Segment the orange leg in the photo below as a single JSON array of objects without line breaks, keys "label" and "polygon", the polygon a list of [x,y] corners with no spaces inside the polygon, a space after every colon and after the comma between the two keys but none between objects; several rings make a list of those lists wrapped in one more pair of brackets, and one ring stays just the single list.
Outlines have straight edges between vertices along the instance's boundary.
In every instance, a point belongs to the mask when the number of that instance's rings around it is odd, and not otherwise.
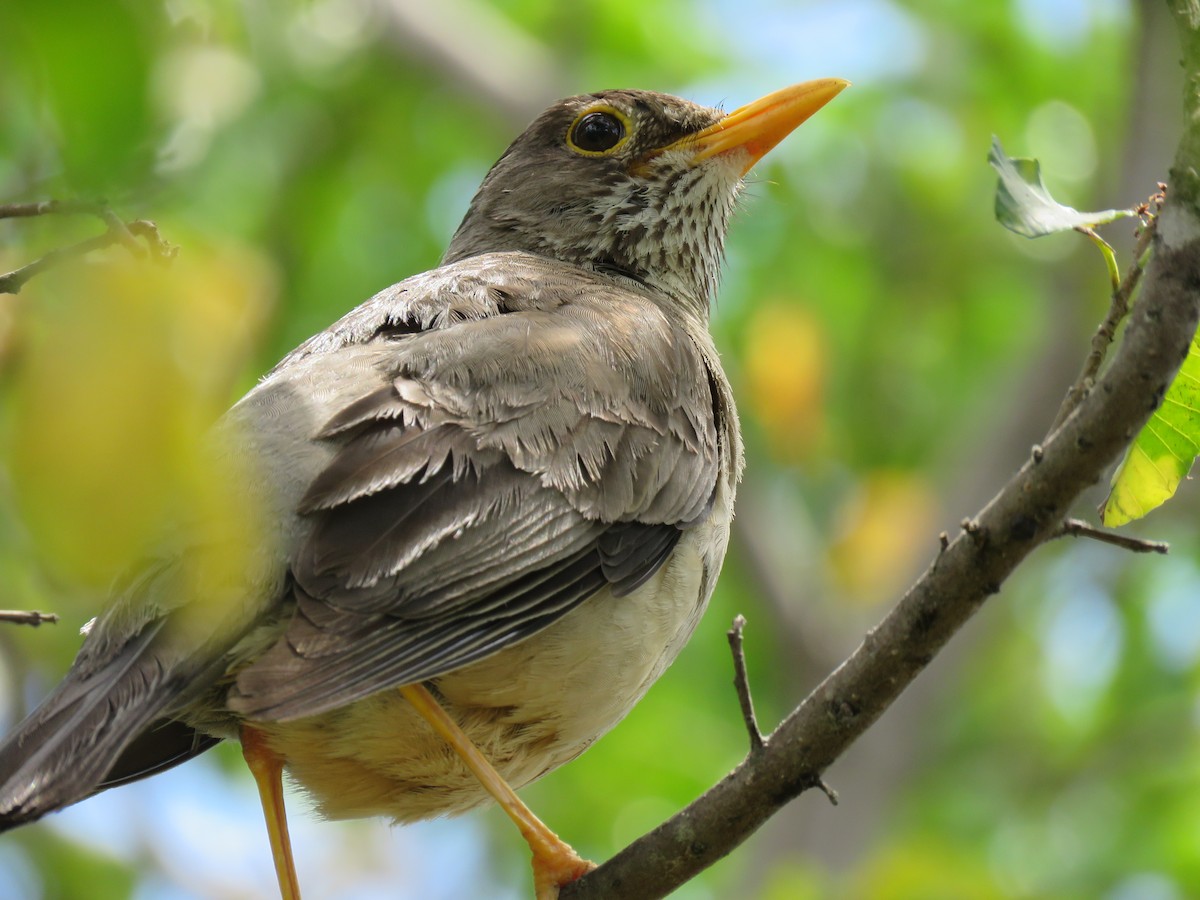
[{"label": "orange leg", "polygon": [[268,747],[263,733],[249,725],[243,725],[241,731],[241,741],[244,757],[257,785],[265,818],[282,900],[300,900],[300,892],[292,855],[283,794],[282,781],[283,758]]},{"label": "orange leg", "polygon": [[532,813],[479,750],[463,732],[426,688],[420,685],[411,685],[400,688],[402,694],[453,749],[516,825],[532,850],[536,900],[555,900],[561,886],[575,880],[595,867],[594,863],[584,860]]}]

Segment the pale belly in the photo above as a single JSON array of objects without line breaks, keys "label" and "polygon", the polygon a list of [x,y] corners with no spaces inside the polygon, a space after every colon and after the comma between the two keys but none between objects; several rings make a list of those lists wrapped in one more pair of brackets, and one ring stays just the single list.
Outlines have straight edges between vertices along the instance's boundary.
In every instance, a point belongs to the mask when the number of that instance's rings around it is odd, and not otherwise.
[{"label": "pale belly", "polygon": [[[519,788],[574,758],[622,719],[676,657],[698,623],[715,583],[728,540],[729,502],[719,495],[710,521],[686,531],[668,562],[640,589],[622,598],[603,590],[544,631],[519,644],[432,682],[430,686],[459,724],[510,784]],[[259,724],[275,750],[285,757],[292,779],[308,792],[320,813],[331,818],[386,816],[401,822],[463,812],[490,799],[450,748],[396,691],[385,691],[330,713],[286,723]]]}]

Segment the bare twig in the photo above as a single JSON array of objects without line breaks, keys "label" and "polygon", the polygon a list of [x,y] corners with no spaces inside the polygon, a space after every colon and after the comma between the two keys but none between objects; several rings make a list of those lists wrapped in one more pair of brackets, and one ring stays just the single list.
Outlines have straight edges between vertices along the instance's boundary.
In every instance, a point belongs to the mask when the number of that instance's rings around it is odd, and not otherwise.
[{"label": "bare twig", "polygon": [[109,233],[137,259],[145,258],[147,251],[136,239],[124,222],[106,205],[97,215],[105,222]]},{"label": "bare twig", "polygon": [[24,218],[55,214],[83,214],[97,216],[102,218],[108,209],[107,204],[102,201],[74,200],[46,200],[37,202],[25,203],[0,204],[0,218]]},{"label": "bare twig", "polygon": [[69,246],[54,249],[39,258],[17,269],[0,275],[0,293],[17,294],[30,279],[49,268],[64,262],[119,243],[138,259],[145,259],[147,254],[156,261],[165,261],[174,257],[179,249],[163,240],[154,222],[139,220],[126,223],[104,202],[76,200],[67,201],[50,200],[31,203],[0,204],[0,218],[26,218],[54,214],[83,214],[98,217],[106,226],[105,233]]},{"label": "bare twig", "polygon": [[748,677],[743,644],[743,633],[746,622],[745,618],[740,614],[734,617],[731,629],[726,631],[734,663],[735,675],[734,681],[743,717],[750,739],[750,751],[752,755],[761,751],[766,741],[759,728],[756,718]]},{"label": "bare twig", "polygon": [[838,806],[840,801],[837,791],[828,784],[821,775],[816,775],[811,778],[811,783],[805,788],[815,788],[821,790],[832,806]]},{"label": "bare twig", "polygon": [[44,623],[56,624],[59,619],[57,614],[34,611],[8,610],[0,610],[0,623],[8,623],[29,625],[35,627],[39,626]]},{"label": "bare twig", "polygon": [[1082,520],[1067,517],[1060,525],[1053,537],[1068,536],[1083,537],[1105,543],[1138,553],[1151,553],[1168,554],[1170,545],[1165,542],[1146,540],[1119,534],[1097,528]]},{"label": "bare twig", "polygon": [[51,267],[73,258],[81,257],[92,251],[106,248],[117,242],[118,238],[109,231],[73,245],[53,250],[36,260],[10,272],[0,275],[0,293],[17,294],[31,278]]}]

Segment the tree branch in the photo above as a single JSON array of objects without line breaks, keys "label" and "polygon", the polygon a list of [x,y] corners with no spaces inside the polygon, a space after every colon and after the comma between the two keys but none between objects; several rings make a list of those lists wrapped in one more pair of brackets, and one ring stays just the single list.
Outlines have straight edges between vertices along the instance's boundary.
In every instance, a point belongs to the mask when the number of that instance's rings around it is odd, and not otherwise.
[{"label": "tree branch", "polygon": [[1183,38],[1188,79],[1186,129],[1171,172],[1172,191],[1157,224],[1152,258],[1124,338],[1109,368],[1007,484],[936,557],[927,570],[846,661],[824,680],[742,764],[688,807],[561,892],[561,900],[662,897],[734,849],[786,803],[820,781],[821,775],[889,706],[1033,549],[1059,534],[1071,505],[1122,453],[1157,406],[1183,360],[1200,318],[1200,85],[1200,0],[1172,0],[1171,6]]}]

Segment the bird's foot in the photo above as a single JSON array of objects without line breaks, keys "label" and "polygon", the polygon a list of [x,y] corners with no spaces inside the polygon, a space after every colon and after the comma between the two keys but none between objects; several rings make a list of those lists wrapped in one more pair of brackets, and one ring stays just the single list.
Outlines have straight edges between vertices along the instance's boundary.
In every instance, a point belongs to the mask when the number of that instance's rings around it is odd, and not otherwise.
[{"label": "bird's foot", "polygon": [[596,864],[582,858],[565,842],[561,842],[551,851],[544,849],[535,855],[533,860],[535,900],[557,900],[561,887],[574,881],[596,868]]}]

